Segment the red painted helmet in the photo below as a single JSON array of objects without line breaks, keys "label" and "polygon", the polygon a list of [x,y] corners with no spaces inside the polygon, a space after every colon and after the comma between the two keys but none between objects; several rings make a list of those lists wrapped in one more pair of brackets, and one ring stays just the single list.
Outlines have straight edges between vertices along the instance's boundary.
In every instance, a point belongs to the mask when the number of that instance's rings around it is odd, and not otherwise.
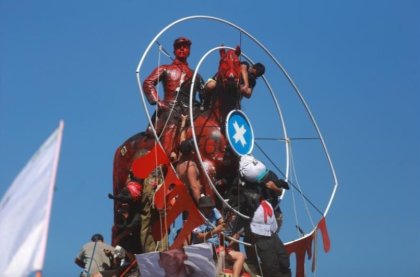
[{"label": "red painted helmet", "polygon": [[192,44],[190,40],[188,38],[184,37],[181,37],[177,38],[174,42],[173,47],[175,48],[180,45],[185,44],[189,46]]},{"label": "red painted helmet", "polygon": [[127,190],[128,190],[133,201],[137,201],[140,199],[142,191],[142,185],[137,182],[131,181],[126,185]]}]

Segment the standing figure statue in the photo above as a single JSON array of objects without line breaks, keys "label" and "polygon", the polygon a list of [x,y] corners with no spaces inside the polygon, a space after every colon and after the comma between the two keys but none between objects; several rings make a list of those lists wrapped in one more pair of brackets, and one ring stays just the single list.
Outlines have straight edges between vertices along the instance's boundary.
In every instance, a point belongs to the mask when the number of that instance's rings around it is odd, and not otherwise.
[{"label": "standing figure statue", "polygon": [[[182,115],[189,115],[189,97],[194,71],[188,66],[187,59],[190,54],[191,41],[187,38],[181,37],[175,40],[173,45],[175,58],[171,64],[162,65],[154,69],[150,75],[143,81],[143,89],[148,101],[152,105],[157,105],[157,111],[152,118],[152,122],[154,125],[158,136],[162,136],[160,140],[164,148],[168,155],[177,148],[179,132],[178,124]],[[196,98],[197,91],[201,95],[204,87],[204,83],[201,76],[197,75],[197,80],[195,81],[194,94],[194,109],[195,113],[199,111],[199,104]],[[162,82],[164,93],[162,100],[159,96],[156,87],[160,81]]]}]

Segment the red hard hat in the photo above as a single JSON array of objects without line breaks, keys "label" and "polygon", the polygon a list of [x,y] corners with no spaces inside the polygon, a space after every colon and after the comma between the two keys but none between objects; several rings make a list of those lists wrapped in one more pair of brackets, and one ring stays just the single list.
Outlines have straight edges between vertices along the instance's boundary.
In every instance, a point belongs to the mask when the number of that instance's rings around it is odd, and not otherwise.
[{"label": "red hard hat", "polygon": [[177,46],[183,44],[185,44],[189,46],[192,44],[190,40],[188,38],[184,37],[181,37],[177,38],[174,42],[173,46],[174,46],[175,49],[176,47]]},{"label": "red hard hat", "polygon": [[132,181],[130,181],[126,186],[126,187],[130,193],[131,197],[132,197],[133,201],[136,201],[140,199],[142,191],[142,185],[136,182]]}]

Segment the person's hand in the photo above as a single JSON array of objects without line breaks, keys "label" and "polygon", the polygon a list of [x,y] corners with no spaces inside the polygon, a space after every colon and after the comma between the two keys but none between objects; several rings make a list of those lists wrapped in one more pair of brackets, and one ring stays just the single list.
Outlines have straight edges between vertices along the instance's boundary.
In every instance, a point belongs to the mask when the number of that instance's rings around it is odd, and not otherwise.
[{"label": "person's hand", "polygon": [[186,123],[187,120],[189,115],[187,115],[181,114],[181,122]]},{"label": "person's hand", "polygon": [[213,234],[222,232],[225,228],[225,225],[227,224],[223,223],[219,225],[214,228],[212,232]]},{"label": "person's hand", "polygon": [[161,110],[165,111],[169,110],[169,106],[162,102],[163,101],[158,101],[157,103],[158,109],[162,109]]},{"label": "person's hand", "polygon": [[181,114],[181,128],[185,128],[187,123],[187,121],[189,117],[188,115]]},{"label": "person's hand", "polygon": [[105,249],[103,250],[106,256],[110,257],[114,256],[113,255],[112,251],[108,249]]}]

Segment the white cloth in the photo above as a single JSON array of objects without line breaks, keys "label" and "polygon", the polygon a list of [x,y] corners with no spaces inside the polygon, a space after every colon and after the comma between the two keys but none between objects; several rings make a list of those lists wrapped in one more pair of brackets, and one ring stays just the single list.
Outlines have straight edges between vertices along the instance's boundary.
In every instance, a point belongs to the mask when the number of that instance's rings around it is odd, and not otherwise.
[{"label": "white cloth", "polygon": [[[258,235],[270,237],[274,233],[276,232],[278,227],[274,211],[271,204],[267,200],[263,200],[256,210],[250,224],[251,232]],[[265,205],[265,210],[264,208]]]},{"label": "white cloth", "polygon": [[59,127],[48,139],[34,155],[19,174],[5,194],[0,202],[0,247],[1,251],[0,260],[0,276],[5,277],[27,276],[32,272],[42,270],[45,254],[47,239],[48,229],[55,179],[57,169],[63,126],[62,121]]},{"label": "white cloth", "polygon": [[250,155],[245,155],[241,157],[239,164],[239,170],[241,175],[246,181],[251,182],[258,182],[266,175],[267,171],[266,167],[261,161],[257,160],[254,156]]}]

